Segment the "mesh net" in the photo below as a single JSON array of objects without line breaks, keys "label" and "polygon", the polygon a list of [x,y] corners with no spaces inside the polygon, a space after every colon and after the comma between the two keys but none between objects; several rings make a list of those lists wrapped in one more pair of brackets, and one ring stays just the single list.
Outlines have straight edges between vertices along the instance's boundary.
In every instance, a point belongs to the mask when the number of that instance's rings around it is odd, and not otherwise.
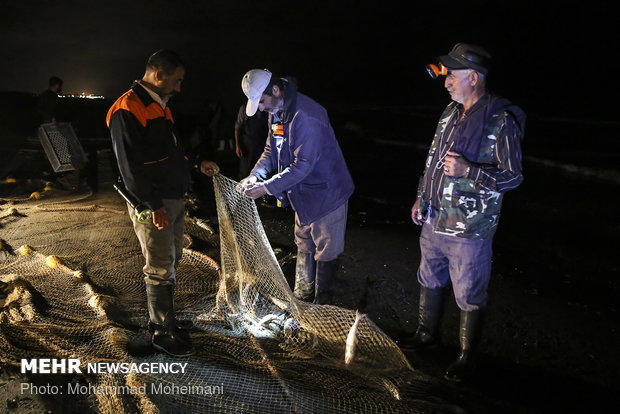
[{"label": "mesh net", "polygon": [[[163,363],[176,362],[187,363],[184,373],[81,373],[70,380],[74,383],[89,388],[84,397],[97,413],[134,412],[235,412],[258,413],[444,412],[430,396],[430,381],[412,369],[398,347],[367,317],[334,306],[309,304],[294,298],[266,237],[254,202],[235,191],[236,182],[219,175],[214,180],[220,233],[207,221],[192,217],[186,219],[186,246],[178,270],[175,300],[178,318],[195,321],[191,336],[198,353],[188,358],[174,359],[151,350],[147,322],[142,254],[121,199],[110,190],[78,196],[47,188],[36,196],[8,198],[0,211],[1,240],[0,279],[8,284],[6,299],[0,299],[0,363],[19,366],[21,358],[80,358],[82,368],[89,363]],[[197,240],[220,251],[220,263],[192,247]],[[72,405],[71,399],[66,399],[67,411]]]}]

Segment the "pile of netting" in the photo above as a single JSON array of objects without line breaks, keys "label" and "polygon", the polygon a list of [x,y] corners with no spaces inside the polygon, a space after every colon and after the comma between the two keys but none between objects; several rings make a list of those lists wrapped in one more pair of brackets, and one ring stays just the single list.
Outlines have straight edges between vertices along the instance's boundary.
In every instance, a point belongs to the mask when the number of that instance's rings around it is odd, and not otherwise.
[{"label": "pile of netting", "polygon": [[[71,381],[90,386],[88,394],[68,397],[63,412],[69,412],[73,397],[86,399],[93,412],[110,413],[128,412],[161,413],[217,412],[228,413],[340,413],[441,412],[429,392],[432,383],[413,370],[396,344],[365,316],[336,306],[307,304],[294,298],[264,232],[255,203],[234,190],[235,182],[219,175],[214,178],[219,228],[206,220],[186,217],[186,247],[178,269],[175,302],[178,318],[194,321],[191,336],[198,353],[190,357],[178,359],[151,350],[147,325],[146,299],[142,268],[144,261],[121,197],[110,190],[76,195],[47,187],[20,198],[5,198],[0,207],[0,280],[8,284],[6,298],[0,300],[0,363],[18,366],[22,358],[79,358],[82,369],[89,363],[143,362],[187,363],[183,373],[104,373],[74,375]],[[220,249],[219,261],[191,248],[197,238]],[[40,382],[46,376],[37,373]]]}]

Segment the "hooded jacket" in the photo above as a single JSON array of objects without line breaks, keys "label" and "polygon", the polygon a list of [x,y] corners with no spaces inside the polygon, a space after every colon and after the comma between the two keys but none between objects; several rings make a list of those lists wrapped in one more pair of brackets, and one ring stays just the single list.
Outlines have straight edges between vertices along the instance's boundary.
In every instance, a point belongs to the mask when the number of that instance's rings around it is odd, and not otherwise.
[{"label": "hooded jacket", "polygon": [[[463,110],[462,105],[455,102],[450,103],[444,111],[437,126],[434,138],[429,151],[423,176],[418,187],[418,199],[420,211],[426,214],[431,206],[438,214],[434,222],[434,232],[458,237],[480,239],[492,237],[496,231],[500,215],[503,193],[520,185],[523,180],[521,161],[522,157],[521,148],[526,117],[523,111],[506,99],[487,93],[471,108],[464,119],[460,120]],[[471,168],[467,177],[450,177],[443,174],[443,159],[450,148],[471,162]]]},{"label": "hooded jacket", "polygon": [[[275,115],[269,114],[269,137],[261,158],[257,162],[251,173],[264,181],[267,191],[285,204],[290,203],[297,214],[301,225],[307,225],[335,210],[347,201],[353,192],[354,185],[325,108],[307,96],[297,92],[296,80],[287,76],[283,111]],[[281,136],[281,150],[277,150],[278,136]],[[274,175],[267,179],[268,175],[275,171]]]}]

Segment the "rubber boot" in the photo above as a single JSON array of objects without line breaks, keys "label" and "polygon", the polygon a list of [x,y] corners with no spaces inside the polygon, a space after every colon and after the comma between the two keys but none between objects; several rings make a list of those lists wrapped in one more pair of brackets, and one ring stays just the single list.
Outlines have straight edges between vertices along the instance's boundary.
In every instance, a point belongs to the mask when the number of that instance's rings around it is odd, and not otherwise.
[{"label": "rubber boot", "polygon": [[298,251],[297,254],[294,293],[295,297],[306,302],[310,302],[314,299],[315,287],[316,262],[312,253],[306,253]]},{"label": "rubber boot", "polygon": [[155,349],[165,352],[172,356],[179,357],[185,357],[194,354],[194,348],[189,342],[189,336],[183,337],[177,329],[175,320],[173,295],[174,289],[174,284],[164,285],[156,285],[147,283],[146,286],[148,307],[150,318],[149,327],[152,331],[152,344]]},{"label": "rubber boot", "polygon": [[[183,335],[189,335],[189,331],[194,328],[194,322],[190,320],[175,320],[176,327],[177,331],[181,333]],[[155,330],[155,325],[150,321],[149,320],[148,325],[149,332],[153,333]]]},{"label": "rubber boot", "polygon": [[479,309],[474,311],[461,311],[460,316],[460,329],[459,333],[460,353],[456,361],[448,367],[444,375],[444,378],[451,381],[460,382],[469,378],[473,372],[475,365],[475,359],[477,346],[481,330],[483,315],[483,311]]},{"label": "rubber boot", "polygon": [[330,261],[317,261],[315,284],[315,293],[314,304],[328,304],[331,299],[331,290],[337,267],[337,259]]},{"label": "rubber boot", "polygon": [[414,348],[422,349],[436,347],[439,341],[438,329],[441,321],[444,305],[444,288],[433,289],[420,286],[419,312],[418,315],[418,326],[414,335],[411,341]]}]

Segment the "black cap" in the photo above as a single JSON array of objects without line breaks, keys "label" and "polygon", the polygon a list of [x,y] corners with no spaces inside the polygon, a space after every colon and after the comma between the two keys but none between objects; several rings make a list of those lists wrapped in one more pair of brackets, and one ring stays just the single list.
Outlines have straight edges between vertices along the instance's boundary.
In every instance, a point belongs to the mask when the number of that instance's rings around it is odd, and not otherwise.
[{"label": "black cap", "polygon": [[447,55],[440,56],[438,59],[446,68],[455,70],[462,69],[472,69],[485,75],[488,73],[491,57],[491,56],[486,50],[479,46],[465,43],[457,43]]}]

